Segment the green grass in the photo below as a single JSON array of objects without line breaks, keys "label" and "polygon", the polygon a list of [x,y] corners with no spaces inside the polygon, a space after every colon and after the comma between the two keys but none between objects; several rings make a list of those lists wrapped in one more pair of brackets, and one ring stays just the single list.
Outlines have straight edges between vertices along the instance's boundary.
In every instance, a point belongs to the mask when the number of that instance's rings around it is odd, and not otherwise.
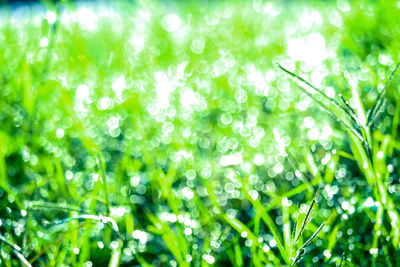
[{"label": "green grass", "polygon": [[397,21],[400,11],[398,2],[340,1],[309,2],[217,1],[213,2],[177,1],[161,3],[155,1],[117,2],[80,8],[68,0],[55,5],[50,1],[42,1],[44,9],[36,13],[4,6],[0,18],[0,266],[274,266],[396,266],[400,263],[399,170],[399,137],[400,99],[398,65],[400,32]]}]

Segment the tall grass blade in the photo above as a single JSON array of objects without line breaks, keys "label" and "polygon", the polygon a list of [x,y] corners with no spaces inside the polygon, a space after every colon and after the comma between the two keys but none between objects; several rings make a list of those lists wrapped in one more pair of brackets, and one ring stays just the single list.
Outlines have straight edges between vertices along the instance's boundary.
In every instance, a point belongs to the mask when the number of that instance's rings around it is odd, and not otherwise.
[{"label": "tall grass blade", "polygon": [[350,117],[353,121],[355,125],[359,128],[361,128],[362,127],[357,115],[353,108],[350,106],[347,100],[345,100],[342,94],[339,94],[339,98],[340,98],[342,102],[349,111],[351,115]]},{"label": "tall grass blade", "polygon": [[305,248],[309,245],[322,229],[325,226],[326,222],[323,222],[314,233],[302,246],[298,251],[297,255],[296,256],[291,265],[292,266],[293,266],[299,262],[305,253],[306,252]]},{"label": "tall grass blade", "polygon": [[317,203],[317,199],[319,195],[319,189],[318,189],[307,212],[302,224],[302,225],[296,239],[295,238],[295,243],[297,243],[305,228],[310,220],[311,213],[313,206]]},{"label": "tall grass blade", "polygon": [[367,118],[367,126],[370,126],[380,112],[379,112],[384,104],[383,98],[387,88],[394,76],[400,66],[400,63],[398,63],[388,79],[385,84],[384,87],[378,97],[377,101],[376,101],[374,106],[369,114]]},{"label": "tall grass blade", "polygon": [[[315,91],[317,92],[326,100],[336,108],[350,118],[350,120],[351,120],[356,122],[356,120],[349,111],[344,108],[334,99],[329,97],[320,89],[319,89],[303,78],[296,74],[288,70],[279,64],[278,63],[278,67],[286,73],[297,80],[311,88]],[[299,87],[303,87],[302,85],[298,84]],[[307,90],[303,88],[302,89],[303,91],[307,91]],[[311,95],[308,91],[308,95]],[[320,102],[322,101],[317,101]]]},{"label": "tall grass blade", "polygon": [[[359,132],[354,128],[350,126],[344,121],[340,118],[334,113],[331,110],[328,106],[321,101],[317,99],[309,92],[304,88],[298,84],[296,85],[306,94],[317,103],[323,107],[342,127],[354,134],[361,143],[366,144],[365,140]],[[335,101],[335,100],[328,97],[320,90],[316,88],[299,76],[287,70],[280,65],[278,64],[279,68],[280,68],[287,73],[293,77],[294,77],[312,88],[318,92],[327,99],[335,106],[345,113],[348,117],[352,117],[348,111],[347,111]]]}]

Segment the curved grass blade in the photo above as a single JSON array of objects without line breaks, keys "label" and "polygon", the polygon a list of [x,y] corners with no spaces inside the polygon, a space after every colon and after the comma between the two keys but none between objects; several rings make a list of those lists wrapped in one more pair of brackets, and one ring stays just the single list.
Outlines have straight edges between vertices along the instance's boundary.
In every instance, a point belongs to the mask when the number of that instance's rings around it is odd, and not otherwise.
[{"label": "curved grass blade", "polygon": [[105,224],[110,223],[112,227],[115,232],[118,232],[119,230],[118,226],[116,222],[113,218],[105,216],[99,215],[86,214],[82,214],[74,217],[70,217],[53,222],[46,222],[49,224],[58,225],[66,223],[71,221],[78,220],[93,220],[101,222]]},{"label": "curved grass blade", "polygon": [[317,203],[317,199],[319,195],[319,187],[316,193],[308,210],[304,219],[301,227],[296,239],[295,238],[295,243],[297,243],[304,230],[311,218],[310,217],[313,206]]},{"label": "curved grass blade", "polygon": [[31,209],[53,209],[69,211],[84,212],[89,212],[89,211],[75,206],[64,204],[59,203],[55,203],[39,201],[30,201],[29,204]]},{"label": "curved grass blade", "polygon": [[357,115],[353,108],[349,105],[348,101],[346,100],[345,99],[342,94],[339,94],[339,97],[343,103],[349,111],[351,115],[350,117],[358,128],[361,128],[361,123],[360,123]]},{"label": "curved grass blade", "polygon": [[369,114],[367,118],[367,126],[370,126],[372,123],[376,118],[379,115],[380,111],[384,105],[384,101],[383,98],[387,88],[400,66],[400,63],[398,63],[388,79],[385,84],[384,87],[379,95],[377,100],[374,106]]},{"label": "curved grass blade", "polygon": [[[290,75],[292,77],[311,88],[317,92],[326,100],[332,104],[332,105],[343,113],[350,118],[350,120],[354,122],[359,128],[360,126],[358,122],[357,117],[354,118],[352,114],[341,105],[335,99],[331,98],[330,98],[320,89],[319,89],[298,75],[288,70],[279,64],[278,63],[278,67],[286,73]],[[310,93],[299,84],[297,85],[302,88],[302,90],[307,92],[308,95],[312,95]],[[321,103],[323,102],[319,101],[317,102]],[[338,118],[339,117],[335,115],[335,117],[337,117]]]},{"label": "curved grass blade", "polygon": [[14,244],[9,241],[4,237],[1,234],[0,236],[0,241],[4,243],[10,247],[11,247],[13,252],[25,266],[31,267],[32,266],[22,253],[21,248],[18,246]]},{"label": "curved grass blade", "polygon": [[[354,128],[350,126],[335,114],[331,111],[327,105],[321,101],[317,99],[309,92],[304,88],[298,84],[297,85],[300,89],[317,103],[323,107],[342,127],[354,134],[359,141],[366,146],[368,145],[366,141],[360,133]],[[280,68],[287,73],[293,77],[304,83],[324,96],[324,98],[328,99],[331,103],[342,111],[346,113],[345,114],[351,118],[352,117],[348,111],[346,110],[341,106],[333,99],[328,98],[323,92],[309,83],[299,76],[285,69],[285,68],[278,64],[279,68]],[[355,120],[354,118],[350,120]]]},{"label": "curved grass blade", "polygon": [[306,252],[305,248],[309,245],[322,229],[325,226],[326,222],[323,222],[314,233],[302,246],[298,251],[297,255],[296,256],[291,265],[292,266],[293,266],[300,261],[302,257],[305,253]]}]

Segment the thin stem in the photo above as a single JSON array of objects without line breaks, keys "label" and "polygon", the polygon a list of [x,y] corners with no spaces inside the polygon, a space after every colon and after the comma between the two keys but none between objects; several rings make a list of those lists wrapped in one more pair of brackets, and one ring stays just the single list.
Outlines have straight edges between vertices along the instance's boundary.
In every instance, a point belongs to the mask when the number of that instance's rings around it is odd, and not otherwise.
[{"label": "thin stem", "polygon": [[1,234],[0,237],[0,241],[4,243],[10,247],[15,255],[19,258],[22,263],[29,267],[31,267],[32,266],[22,253],[22,251],[20,247],[14,244],[9,241],[4,237]]},{"label": "thin stem", "polygon": [[329,98],[321,89],[319,89],[307,81],[303,78],[296,74],[286,69],[279,64],[278,63],[278,67],[285,72],[296,79],[304,83],[311,88],[316,91],[323,96],[326,100],[330,101],[333,105],[342,111],[348,116],[351,118],[353,116],[334,99],[333,98]]},{"label": "thin stem", "polygon": [[386,82],[384,87],[379,95],[379,96],[374,106],[368,116],[367,121],[367,126],[371,125],[371,124],[379,114],[378,113],[381,108],[383,100],[382,102],[382,100],[386,91],[387,88],[394,76],[400,66],[400,62],[399,62],[391,74]]}]

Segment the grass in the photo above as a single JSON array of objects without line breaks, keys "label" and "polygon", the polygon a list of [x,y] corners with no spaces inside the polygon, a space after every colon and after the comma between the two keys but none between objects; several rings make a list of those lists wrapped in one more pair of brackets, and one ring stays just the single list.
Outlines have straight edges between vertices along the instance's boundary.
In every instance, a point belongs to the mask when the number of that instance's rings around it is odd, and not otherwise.
[{"label": "grass", "polygon": [[4,5],[0,12],[0,246],[0,266],[304,266],[317,265],[340,266],[397,266],[399,261],[400,231],[399,204],[399,123],[400,111],[398,73],[400,31],[396,19],[400,14],[397,2],[348,1],[295,3],[252,1],[190,2],[122,1],[85,6],[68,1],[42,1],[41,5],[16,7]]}]

